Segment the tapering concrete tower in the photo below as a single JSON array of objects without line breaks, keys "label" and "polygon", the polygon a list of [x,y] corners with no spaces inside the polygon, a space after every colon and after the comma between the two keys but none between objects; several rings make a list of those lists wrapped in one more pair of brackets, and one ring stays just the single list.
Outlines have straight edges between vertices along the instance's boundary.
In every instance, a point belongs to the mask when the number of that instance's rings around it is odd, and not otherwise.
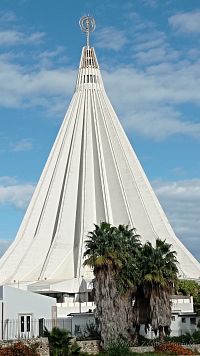
[{"label": "tapering concrete tower", "polygon": [[74,94],[59,132],[32,198],[16,238],[0,261],[0,283],[12,283],[16,281],[27,284],[39,281],[50,289],[55,289],[52,284],[65,282],[65,288],[76,291],[77,287],[76,281],[81,277],[90,278],[91,272],[85,270],[82,265],[83,261],[84,241],[88,232],[93,229],[94,223],[98,224],[102,221],[107,221],[114,225],[125,224],[135,227],[142,238],[143,242],[148,240],[154,243],[156,238],[166,239],[178,253],[178,259],[180,263],[180,276],[187,278],[200,278],[200,265],[175,235],[130,144],[106,94],[94,48],[90,48],[89,35],[96,25],[92,17],[84,17],[81,21],[82,29],[87,33],[87,45],[82,51],[79,70]]}]

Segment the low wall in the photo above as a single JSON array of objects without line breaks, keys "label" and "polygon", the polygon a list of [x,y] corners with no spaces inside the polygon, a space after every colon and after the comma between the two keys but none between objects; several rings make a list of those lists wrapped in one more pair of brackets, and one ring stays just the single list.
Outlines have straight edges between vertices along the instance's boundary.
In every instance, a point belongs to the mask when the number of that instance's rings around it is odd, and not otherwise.
[{"label": "low wall", "polygon": [[[91,341],[87,340],[88,341],[79,341],[77,342],[78,344],[81,348],[82,352],[86,352],[89,354],[98,354],[100,346],[100,341],[95,340]],[[152,346],[140,346],[136,347],[131,347],[130,349],[132,352],[144,354],[146,352],[152,352],[154,351],[154,347]],[[182,345],[185,347],[190,349],[194,352],[196,352],[200,353],[200,345],[196,344],[192,345]]]},{"label": "low wall", "polygon": [[[148,352],[152,352],[154,351],[154,347],[152,346],[140,346],[136,347],[132,347],[129,349],[133,352],[138,353],[144,354],[142,353]],[[193,344],[191,345],[181,345],[184,347],[190,349],[194,352],[196,352],[200,353],[200,345],[198,344]]]},{"label": "low wall", "polygon": [[35,339],[22,340],[8,341],[0,341],[0,347],[4,348],[5,347],[10,346],[16,343],[20,342],[28,346],[35,345],[33,344],[38,344],[38,346],[36,350],[40,356],[49,356],[49,350],[48,339],[46,338],[37,338]]},{"label": "low wall", "polygon": [[182,345],[185,347],[190,349],[194,352],[196,352],[200,353],[200,344],[195,344],[191,345]]},{"label": "low wall", "polygon": [[152,346],[139,346],[135,347],[130,347],[130,349],[132,352],[139,353],[144,354],[142,353],[148,352],[152,352],[154,351],[154,347]]},{"label": "low wall", "polygon": [[100,341],[98,340],[89,340],[85,341],[77,341],[77,344],[81,347],[81,351],[83,352],[87,352],[89,354],[98,354],[100,346]]}]

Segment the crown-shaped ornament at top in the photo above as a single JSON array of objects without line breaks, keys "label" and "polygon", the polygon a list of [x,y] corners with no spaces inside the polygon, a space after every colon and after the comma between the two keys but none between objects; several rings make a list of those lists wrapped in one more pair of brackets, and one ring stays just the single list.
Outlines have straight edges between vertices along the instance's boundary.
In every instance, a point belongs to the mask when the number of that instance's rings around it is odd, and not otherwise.
[{"label": "crown-shaped ornament at top", "polygon": [[91,47],[90,46],[90,33],[91,33],[95,30],[96,26],[96,24],[94,18],[92,16],[88,15],[89,16],[84,16],[80,18],[79,24],[82,31],[82,32],[86,33],[87,48]]}]

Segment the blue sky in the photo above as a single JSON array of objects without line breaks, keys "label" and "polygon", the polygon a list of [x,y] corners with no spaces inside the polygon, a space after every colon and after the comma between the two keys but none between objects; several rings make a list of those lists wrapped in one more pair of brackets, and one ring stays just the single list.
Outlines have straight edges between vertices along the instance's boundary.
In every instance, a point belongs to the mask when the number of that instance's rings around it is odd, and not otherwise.
[{"label": "blue sky", "polygon": [[82,46],[86,43],[78,25],[79,18],[88,12],[96,18],[97,27],[92,39],[101,68],[107,92],[127,134],[142,164],[177,235],[199,260],[200,253],[200,80],[200,7],[199,0],[129,0],[125,1],[97,0],[75,0],[71,2],[64,0],[1,0],[0,15],[0,175],[0,248],[1,254],[15,236],[34,188],[38,180],[72,95]]}]

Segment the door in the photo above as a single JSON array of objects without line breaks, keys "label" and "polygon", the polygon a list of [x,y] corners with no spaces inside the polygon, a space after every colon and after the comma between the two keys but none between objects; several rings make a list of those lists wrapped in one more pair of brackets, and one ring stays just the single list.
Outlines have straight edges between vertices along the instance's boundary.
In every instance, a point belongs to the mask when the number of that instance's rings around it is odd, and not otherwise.
[{"label": "door", "polygon": [[19,316],[19,321],[20,337],[23,338],[30,338],[32,335],[32,315],[30,314],[24,314]]}]

